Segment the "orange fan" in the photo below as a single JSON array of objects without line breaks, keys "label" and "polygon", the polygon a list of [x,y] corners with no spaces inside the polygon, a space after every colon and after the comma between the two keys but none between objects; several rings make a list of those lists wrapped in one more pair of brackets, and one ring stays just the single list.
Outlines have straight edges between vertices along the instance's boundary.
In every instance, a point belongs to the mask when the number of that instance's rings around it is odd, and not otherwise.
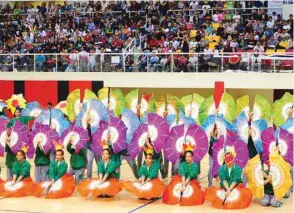
[{"label": "orange fan", "polygon": [[194,180],[194,179],[190,181],[190,182],[186,187],[185,192],[181,193],[182,184],[182,180],[181,176],[178,175],[173,178],[171,182],[163,194],[163,203],[170,205],[174,205],[179,204],[183,206],[189,206],[200,205],[204,203],[204,192],[202,191],[198,181]]},{"label": "orange fan", "polygon": [[252,192],[247,188],[244,188],[243,185],[236,187],[229,195],[225,201],[225,190],[220,188],[212,187],[206,189],[205,192],[205,199],[208,201],[212,202],[212,206],[215,208],[222,209],[241,209],[248,208],[252,200],[252,196],[253,196]]},{"label": "orange fan", "polygon": [[[40,197],[44,195],[46,199],[55,199],[69,197],[72,195],[75,189],[75,182],[73,176],[69,175],[70,174],[65,174],[64,176],[57,181],[51,186],[50,185],[50,181],[42,181],[44,182],[34,184],[33,190],[33,195],[37,197]],[[47,191],[48,189],[48,193]]]},{"label": "orange fan", "polygon": [[0,188],[0,196],[7,197],[22,197],[27,196],[31,194],[32,185],[33,183],[31,178],[29,177],[15,184],[12,184],[12,180],[11,179],[1,183]]},{"label": "orange fan", "polygon": [[114,196],[122,190],[120,182],[117,179],[113,178],[103,183],[98,185],[94,190],[92,194],[96,197],[102,195],[107,195],[112,197]]},{"label": "orange fan", "polygon": [[78,184],[77,189],[78,193],[83,197],[85,197],[89,195],[89,194],[93,192],[94,189],[98,183],[98,180],[97,179],[93,179],[89,180],[90,179],[86,179],[84,180]]},{"label": "orange fan", "polygon": [[165,188],[165,186],[163,182],[160,179],[156,178],[148,182],[143,185],[137,182],[126,181],[122,182],[123,188],[129,192],[136,195],[139,198],[149,199],[161,197],[162,194]]}]

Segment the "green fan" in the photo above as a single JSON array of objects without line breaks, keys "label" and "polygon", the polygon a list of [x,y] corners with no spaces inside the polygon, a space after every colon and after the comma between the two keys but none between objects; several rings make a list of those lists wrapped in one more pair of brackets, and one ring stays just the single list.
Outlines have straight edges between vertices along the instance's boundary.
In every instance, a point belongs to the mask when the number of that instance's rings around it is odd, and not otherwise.
[{"label": "green fan", "polygon": [[246,115],[247,116],[250,111],[249,98],[249,97],[250,96],[246,95],[244,96],[243,96],[239,98],[236,100],[237,108],[236,116],[240,115],[244,110]]},{"label": "green fan", "polygon": [[152,93],[149,93],[142,95],[141,100],[140,106],[141,105],[140,111],[140,115],[143,116],[145,112],[151,113],[156,111],[155,100],[155,98],[153,94]]},{"label": "green fan", "polygon": [[272,113],[274,124],[277,126],[279,126],[285,123],[290,116],[291,118],[292,109],[293,111],[294,96],[287,92],[284,95],[281,99],[275,101],[272,108]]},{"label": "green fan", "polygon": [[184,111],[185,115],[186,115],[195,119],[195,120],[198,124],[200,123],[199,118],[199,111],[201,103],[204,101],[204,98],[201,96],[195,93],[194,94],[185,96],[181,98],[181,100],[184,106]]},{"label": "green fan", "polygon": [[255,102],[253,108],[254,117],[253,120],[265,119],[268,122],[270,122],[271,118],[271,106],[269,102],[262,96],[260,95],[256,95],[255,100]]},{"label": "green fan", "polygon": [[109,110],[113,110],[115,115],[119,117],[122,113],[122,111],[125,106],[125,98],[121,90],[120,89],[116,89],[105,88],[98,90],[98,98]]},{"label": "green fan", "polygon": [[181,100],[181,98],[180,100],[177,96],[169,95],[168,93],[167,97],[168,111],[171,111],[170,108],[173,108],[175,111],[178,116],[179,109],[180,110],[184,112],[184,106]]},{"label": "green fan", "polygon": [[128,93],[125,97],[126,105],[125,107],[129,109],[135,113],[137,113],[137,109],[139,96],[139,90],[137,89],[135,90],[133,90]]},{"label": "green fan", "polygon": [[[233,98],[230,94],[226,93],[223,93],[219,106],[218,110],[219,112],[219,114],[223,114],[226,119],[230,122],[233,122],[234,117],[235,119],[236,110],[236,106],[235,102]],[[214,97],[211,95],[201,103],[199,113],[199,120],[201,124],[205,121],[208,116],[216,113]]]}]

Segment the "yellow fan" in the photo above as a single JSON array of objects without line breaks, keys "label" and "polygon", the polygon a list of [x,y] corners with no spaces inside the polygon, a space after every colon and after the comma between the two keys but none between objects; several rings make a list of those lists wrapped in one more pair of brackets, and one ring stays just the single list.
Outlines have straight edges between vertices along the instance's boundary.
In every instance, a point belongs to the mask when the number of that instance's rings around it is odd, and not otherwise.
[{"label": "yellow fan", "polygon": [[[279,200],[286,194],[292,185],[292,181],[290,173],[291,166],[285,161],[281,155],[275,153],[270,155],[269,159],[270,161],[270,173],[268,174],[272,176],[272,183],[276,199]],[[249,160],[245,169],[245,172],[248,178],[249,187],[254,194],[257,198],[262,199],[264,195],[264,181],[263,172],[259,155],[256,155],[253,159]]]},{"label": "yellow fan", "polygon": [[[80,89],[76,89],[69,94],[67,98],[67,103],[66,108],[68,115],[69,120],[72,121],[74,120],[81,110],[83,103],[90,103],[92,99],[97,99],[97,96],[91,91],[87,89],[85,91],[83,102],[81,102],[80,93],[81,92]],[[87,105],[90,106],[90,104]]]},{"label": "yellow fan", "polygon": [[122,113],[122,111],[125,106],[125,98],[121,90],[119,89],[105,88],[98,90],[98,98],[109,110],[113,110],[113,111],[116,116],[120,116]]},{"label": "yellow fan", "polygon": [[23,94],[17,94],[19,95],[13,94],[11,97],[11,98],[6,101],[7,105],[7,109],[9,109],[10,110],[12,114],[14,114],[16,110],[16,107],[23,108],[21,109],[25,108],[26,104],[26,100],[23,98]]}]

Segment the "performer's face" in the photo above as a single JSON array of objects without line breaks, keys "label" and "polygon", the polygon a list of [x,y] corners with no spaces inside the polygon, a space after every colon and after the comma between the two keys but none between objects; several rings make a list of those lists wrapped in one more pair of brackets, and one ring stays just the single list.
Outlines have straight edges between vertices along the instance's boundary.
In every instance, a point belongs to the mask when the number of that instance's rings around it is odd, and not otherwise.
[{"label": "performer's face", "polygon": [[193,161],[193,157],[191,153],[189,152],[187,152],[185,156],[185,159],[187,163],[191,163]]},{"label": "performer's face", "polygon": [[110,155],[109,151],[105,150],[104,150],[102,154],[102,158],[105,162],[105,160],[109,160],[110,156]]},{"label": "performer's face", "polygon": [[19,152],[18,151],[16,157],[19,162],[23,160],[24,160],[25,155],[24,157],[23,153]]},{"label": "performer's face", "polygon": [[148,154],[145,159],[145,163],[148,165],[151,165],[152,163],[152,159],[153,161],[152,155]]},{"label": "performer's face", "polygon": [[15,113],[15,117],[20,117],[21,112],[19,111],[21,110],[16,110]]},{"label": "performer's face", "polygon": [[56,161],[62,161],[63,160],[63,156],[62,152],[58,151],[56,153]]}]

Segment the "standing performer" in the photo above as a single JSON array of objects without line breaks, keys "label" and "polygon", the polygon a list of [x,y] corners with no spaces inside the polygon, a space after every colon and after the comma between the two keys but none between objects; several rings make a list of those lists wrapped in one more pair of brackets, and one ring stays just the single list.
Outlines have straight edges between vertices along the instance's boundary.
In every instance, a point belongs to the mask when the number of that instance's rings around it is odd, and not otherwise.
[{"label": "standing performer", "polygon": [[21,109],[18,107],[17,107],[14,114],[14,118],[10,120],[10,121],[6,126],[7,131],[7,135],[5,149],[6,155],[5,164],[7,168],[7,179],[11,179],[13,177],[12,172],[12,166],[13,164],[16,160],[16,154],[13,153],[9,145],[11,140],[11,134],[10,136],[11,131],[11,127],[12,129],[14,125],[16,120],[17,120],[26,125],[28,124],[28,122],[34,119],[36,119],[32,116],[21,116]]},{"label": "standing performer", "polygon": [[212,186],[213,174],[212,176],[213,163],[213,159],[212,155],[213,155],[212,151],[212,147],[213,143],[217,142],[218,140],[218,134],[217,125],[215,124],[210,136],[210,140],[209,149],[208,154],[209,152],[209,163],[208,180],[208,185],[209,187]]},{"label": "standing performer", "polygon": [[49,168],[50,160],[50,153],[45,154],[43,150],[40,147],[40,141],[38,141],[37,146],[35,153],[35,161],[34,159],[35,167],[35,182],[41,182],[46,180]]},{"label": "standing performer", "polygon": [[68,173],[72,175],[75,175],[75,183],[77,184],[81,181],[83,180],[84,173],[86,165],[86,153],[85,148],[83,148],[77,152],[76,151],[72,146],[72,140],[70,140],[67,146],[67,151],[71,154],[70,161],[70,168],[68,169]]},{"label": "standing performer", "polygon": [[199,165],[193,162],[193,151],[192,153],[193,148],[189,145],[185,147],[185,161],[180,164],[179,169],[179,175],[174,176],[172,180],[166,189],[163,194],[163,203],[171,205],[179,204],[185,206],[201,205],[204,201],[204,194],[197,180],[199,173]]}]

